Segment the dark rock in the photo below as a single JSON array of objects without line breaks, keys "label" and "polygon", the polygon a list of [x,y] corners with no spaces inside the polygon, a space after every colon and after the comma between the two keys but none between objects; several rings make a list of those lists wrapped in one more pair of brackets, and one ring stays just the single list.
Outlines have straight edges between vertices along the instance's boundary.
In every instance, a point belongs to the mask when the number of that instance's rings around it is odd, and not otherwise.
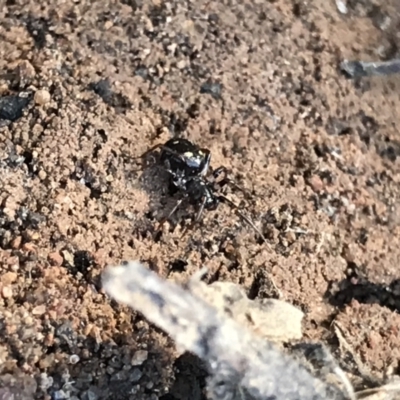
[{"label": "dark rock", "polygon": [[0,98],[0,119],[4,120],[8,120],[13,122],[17,120],[22,117],[23,113],[23,109],[28,105],[31,99],[30,97],[20,97],[16,95],[5,96]]},{"label": "dark rock", "polygon": [[91,83],[89,87],[92,90],[97,94],[107,103],[113,95],[110,82],[108,79],[103,79],[95,83]]},{"label": "dark rock", "polygon": [[93,264],[93,258],[91,254],[87,251],[83,250],[79,250],[81,251],[76,251],[74,254],[74,264],[78,271],[84,274],[88,271]]},{"label": "dark rock", "polygon": [[179,259],[177,259],[170,264],[170,272],[183,272],[185,271],[188,264],[186,261]]},{"label": "dark rock", "polygon": [[107,79],[102,79],[96,83],[92,83],[89,85],[89,89],[94,91],[98,95],[102,98],[105,103],[116,109],[117,112],[121,112],[131,107],[131,104],[128,98],[123,95],[119,93],[116,93],[112,90],[110,81]]},{"label": "dark rock", "polygon": [[149,72],[147,67],[143,66],[138,66],[135,70],[135,75],[139,76],[146,80],[147,79],[149,78]]},{"label": "dark rock", "polygon": [[46,36],[49,32],[50,25],[49,21],[43,18],[37,19],[29,15],[26,25],[27,30],[33,39],[37,48],[41,49],[47,46]]},{"label": "dark rock", "polygon": [[206,82],[202,84],[200,89],[200,93],[205,94],[203,93],[210,94],[213,98],[218,99],[221,97],[222,86],[220,83],[212,82]]}]

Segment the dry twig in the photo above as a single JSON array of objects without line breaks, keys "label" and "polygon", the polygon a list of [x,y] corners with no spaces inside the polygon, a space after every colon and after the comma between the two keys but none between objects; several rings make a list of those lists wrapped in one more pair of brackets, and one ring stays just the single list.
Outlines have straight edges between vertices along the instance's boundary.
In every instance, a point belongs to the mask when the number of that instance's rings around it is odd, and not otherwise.
[{"label": "dry twig", "polygon": [[242,399],[265,400],[269,399],[284,400],[311,400],[346,399],[338,389],[323,382],[311,375],[304,367],[269,343],[257,337],[223,314],[216,312],[212,306],[191,292],[190,285],[185,289],[173,283],[164,280],[137,262],[132,262],[125,266],[107,268],[103,275],[103,285],[106,292],[117,301],[128,305],[140,312],[149,320],[160,327],[172,337],[180,348],[195,354],[206,362],[210,376],[207,381],[208,397],[214,400],[237,400]]}]

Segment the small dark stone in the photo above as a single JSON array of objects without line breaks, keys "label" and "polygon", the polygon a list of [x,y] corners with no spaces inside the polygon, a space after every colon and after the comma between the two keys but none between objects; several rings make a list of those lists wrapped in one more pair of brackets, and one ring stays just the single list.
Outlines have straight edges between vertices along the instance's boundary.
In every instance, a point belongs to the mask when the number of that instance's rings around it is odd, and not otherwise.
[{"label": "small dark stone", "polygon": [[26,29],[33,39],[37,48],[41,49],[47,46],[46,36],[49,32],[50,25],[49,21],[43,18],[36,19],[32,16],[28,16],[28,19],[26,23]]},{"label": "small dark stone", "polygon": [[203,93],[210,94],[213,98],[218,99],[221,97],[222,86],[220,83],[212,82],[206,82],[202,84],[200,89],[200,93],[205,94]]},{"label": "small dark stone", "polygon": [[70,351],[76,351],[75,347],[77,344],[77,334],[75,333],[73,328],[71,322],[68,321],[63,324],[57,327],[56,331],[55,332],[55,336],[59,341],[59,345],[62,346],[67,346]]},{"label": "small dark stone", "polygon": [[17,153],[15,148],[16,147],[12,146],[9,151],[8,162],[9,167],[14,168],[18,167],[24,163],[25,161],[25,157],[22,155]]},{"label": "small dark stone", "polygon": [[200,113],[200,104],[197,102],[195,102],[189,106],[187,110],[187,114],[191,117],[189,118],[195,118],[199,117]]},{"label": "small dark stone", "polygon": [[83,250],[81,251],[76,251],[74,254],[74,265],[78,271],[82,273],[83,274],[85,274],[92,265],[93,264],[93,260],[92,255],[87,251]]},{"label": "small dark stone", "polygon": [[361,228],[357,241],[357,242],[363,244],[361,245],[365,245],[367,243],[369,235],[368,231],[364,228]]},{"label": "small dark stone", "polygon": [[99,135],[103,143],[106,143],[108,141],[108,137],[104,129],[98,129],[97,132]]},{"label": "small dark stone", "polygon": [[215,13],[210,13],[208,17],[208,21],[211,23],[218,23],[219,21],[219,16]]},{"label": "small dark stone", "polygon": [[129,378],[128,378],[130,382],[138,382],[141,378],[143,375],[142,371],[138,368],[134,368],[130,374]]},{"label": "small dark stone", "polygon": [[171,112],[168,117],[164,118],[166,119],[169,118],[169,121],[165,124],[169,127],[168,128],[172,134],[178,136],[186,130],[188,125],[188,119],[180,116],[173,112]]},{"label": "small dark stone", "polygon": [[123,95],[119,93],[116,93],[112,90],[110,81],[107,79],[102,79],[96,83],[92,83],[89,85],[89,89],[94,91],[98,95],[102,98],[105,103],[116,109],[117,112],[121,112],[126,109],[131,107],[131,104],[128,98]]},{"label": "small dark stone", "polygon": [[170,264],[170,272],[183,272],[185,271],[188,264],[187,262],[179,259],[177,259]]},{"label": "small dark stone", "polygon": [[38,213],[30,211],[30,210],[25,207],[22,207],[17,210],[17,214],[18,216],[24,223],[25,228],[29,228],[38,229],[40,224],[46,220],[46,217]]},{"label": "small dark stone", "polygon": [[107,79],[103,79],[95,83],[90,83],[89,88],[95,92],[97,94],[107,103],[110,99],[112,95],[111,85],[109,80]]},{"label": "small dark stone", "polygon": [[384,158],[386,158],[393,162],[395,162],[398,156],[399,152],[399,146],[390,144],[386,146],[380,151],[380,156]]},{"label": "small dark stone", "polygon": [[143,66],[138,66],[135,71],[135,75],[139,76],[146,80],[147,79],[149,78],[149,72],[147,67]]},{"label": "small dark stone", "polygon": [[0,98],[0,119],[4,120],[8,120],[13,122],[17,120],[22,117],[23,113],[23,109],[28,105],[31,99],[30,97],[21,97],[14,95],[6,96]]}]

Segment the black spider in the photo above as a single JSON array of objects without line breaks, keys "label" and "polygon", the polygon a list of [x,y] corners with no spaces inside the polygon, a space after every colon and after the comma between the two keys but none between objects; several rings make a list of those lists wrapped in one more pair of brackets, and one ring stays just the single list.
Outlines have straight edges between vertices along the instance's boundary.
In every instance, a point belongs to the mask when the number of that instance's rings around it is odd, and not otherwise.
[{"label": "black spider", "polygon": [[[199,221],[205,209],[210,210],[215,210],[220,202],[224,202],[234,208],[238,215],[252,227],[260,236],[265,242],[266,240],[263,235],[253,222],[240,211],[239,207],[225,196],[217,192],[228,183],[240,190],[244,192],[235,182],[228,178],[227,168],[220,167],[213,171],[210,165],[211,155],[208,149],[201,148],[186,139],[180,138],[169,139],[166,143],[156,145],[144,153],[141,158],[160,148],[159,161],[162,167],[169,173],[171,186],[178,190],[181,196],[169,214],[160,223],[160,227],[175,213],[184,200],[189,200],[193,205],[198,206],[198,211],[192,226]],[[213,177],[209,181],[209,175]]]}]

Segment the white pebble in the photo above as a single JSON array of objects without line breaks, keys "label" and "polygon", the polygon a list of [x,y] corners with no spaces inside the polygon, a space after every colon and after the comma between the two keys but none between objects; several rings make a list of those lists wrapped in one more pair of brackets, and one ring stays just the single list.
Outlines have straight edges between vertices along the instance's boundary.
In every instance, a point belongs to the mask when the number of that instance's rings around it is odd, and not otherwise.
[{"label": "white pebble", "polygon": [[11,287],[9,286],[4,286],[2,289],[2,297],[5,298],[11,298],[13,295],[13,291]]},{"label": "white pebble", "polygon": [[336,4],[338,11],[342,14],[347,14],[348,12],[347,5],[345,1],[343,0],[336,0]]},{"label": "white pebble", "polygon": [[74,354],[75,355],[71,355],[69,359],[70,364],[76,364],[80,361],[80,357],[78,355]]},{"label": "white pebble", "polygon": [[135,352],[133,356],[131,361],[131,365],[136,366],[142,365],[144,361],[146,361],[148,357],[148,352],[145,350],[140,350],[136,352]]},{"label": "white pebble", "polygon": [[46,90],[37,90],[34,96],[34,100],[36,104],[40,105],[44,105],[50,102],[51,98],[50,93]]}]

